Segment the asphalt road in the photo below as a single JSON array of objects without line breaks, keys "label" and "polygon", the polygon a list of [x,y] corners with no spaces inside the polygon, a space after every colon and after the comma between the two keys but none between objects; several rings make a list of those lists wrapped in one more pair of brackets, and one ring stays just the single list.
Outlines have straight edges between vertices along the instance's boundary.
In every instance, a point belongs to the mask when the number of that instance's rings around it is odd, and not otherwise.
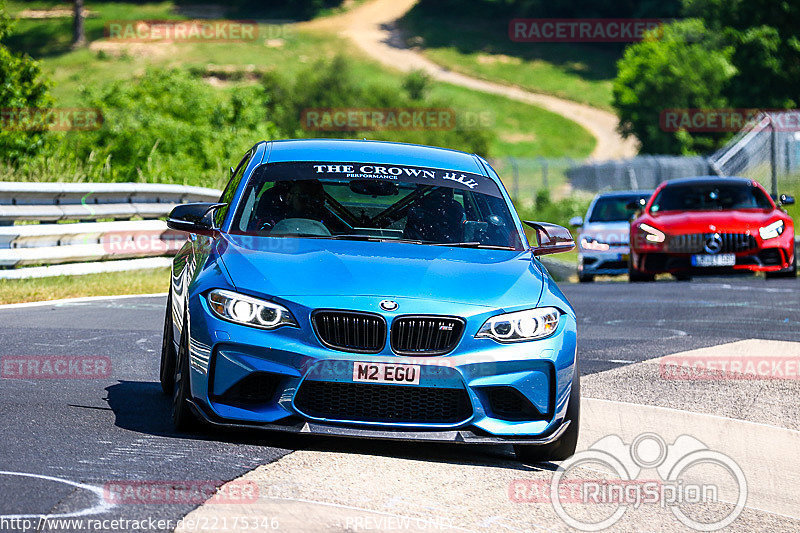
[{"label": "asphalt road", "polygon": [[[111,375],[100,379],[0,379],[0,530],[15,530],[1,520],[24,515],[79,513],[97,504],[97,496],[75,482],[100,488],[117,481],[170,481],[195,480],[222,481],[236,478],[257,466],[274,461],[299,446],[306,447],[309,441],[294,441],[284,436],[206,433],[201,437],[174,433],[169,420],[169,402],[161,394],[156,381],[164,300],[163,296],[0,309],[0,356],[39,356],[68,355],[110,358]],[[769,280],[746,278],[722,278],[690,282],[568,284],[561,286],[579,314],[579,351],[583,374],[591,374],[676,352],[750,338],[797,341],[800,316],[800,283],[796,280]],[[102,518],[172,520],[169,529],[196,504],[121,504],[94,517]]]}]

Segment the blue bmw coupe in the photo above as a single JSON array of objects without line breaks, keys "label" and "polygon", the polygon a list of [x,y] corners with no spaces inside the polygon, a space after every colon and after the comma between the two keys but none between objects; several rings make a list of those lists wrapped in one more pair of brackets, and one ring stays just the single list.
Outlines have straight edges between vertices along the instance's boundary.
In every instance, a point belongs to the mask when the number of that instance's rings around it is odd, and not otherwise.
[{"label": "blue bmw coupe", "polygon": [[184,431],[202,422],[216,426],[370,438],[512,445],[522,461],[563,460],[575,453],[579,423],[579,378],[575,312],[536,256],[570,250],[575,246],[567,229],[531,221],[535,243],[530,245],[508,195],[495,171],[477,155],[432,147],[357,140],[290,140],[258,143],[240,161],[217,204],[179,204],[169,216],[168,226],[191,234],[174,259],[164,327],[160,378],[164,392],[172,395],[175,426]]}]

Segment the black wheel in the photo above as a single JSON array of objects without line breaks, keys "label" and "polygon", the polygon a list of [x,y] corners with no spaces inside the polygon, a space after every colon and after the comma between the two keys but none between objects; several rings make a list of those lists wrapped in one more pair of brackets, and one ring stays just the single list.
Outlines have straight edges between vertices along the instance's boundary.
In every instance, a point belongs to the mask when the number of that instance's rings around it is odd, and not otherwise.
[{"label": "black wheel", "polygon": [[655,274],[644,274],[637,271],[635,269],[629,268],[629,282],[633,283],[638,282],[651,282],[655,281]]},{"label": "black wheel", "polygon": [[562,436],[554,442],[546,445],[514,445],[515,454],[518,460],[525,463],[532,463],[554,461],[563,461],[574,455],[577,445],[580,421],[580,372],[576,357],[575,372],[566,415],[566,420],[570,420],[569,426]]},{"label": "black wheel", "polygon": [[197,429],[198,425],[198,421],[191,409],[189,402],[191,397],[190,382],[190,372],[188,348],[188,321],[184,319],[184,325],[177,354],[174,373],[174,378],[172,412],[172,418],[175,429],[185,432]]},{"label": "black wheel", "polygon": [[578,278],[579,282],[584,283],[588,283],[593,282],[595,278],[594,277],[593,275],[585,275],[579,274]]},{"label": "black wheel", "polygon": [[792,264],[786,269],[775,272],[768,272],[764,274],[767,279],[782,278],[795,278],[797,275],[797,257],[795,254]]},{"label": "black wheel", "polygon": [[684,282],[686,281],[690,281],[692,280],[692,276],[688,274],[673,274],[676,280]]},{"label": "black wheel", "polygon": [[174,388],[175,361],[176,357],[173,339],[173,324],[172,317],[171,294],[167,301],[162,339],[160,372],[160,381],[162,390],[165,395],[172,395]]}]

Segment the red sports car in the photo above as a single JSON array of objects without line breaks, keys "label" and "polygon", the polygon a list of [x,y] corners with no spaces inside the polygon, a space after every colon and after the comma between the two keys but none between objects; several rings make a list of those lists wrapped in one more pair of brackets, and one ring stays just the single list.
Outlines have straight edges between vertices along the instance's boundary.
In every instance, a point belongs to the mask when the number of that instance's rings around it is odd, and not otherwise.
[{"label": "red sports car", "polygon": [[671,180],[658,187],[639,215],[631,223],[629,272],[631,281],[652,281],[657,273],[670,273],[679,279],[688,279],[694,274],[739,271],[764,271],[768,277],[785,277],[796,276],[795,236],[793,219],[778,206],[795,203],[793,197],[782,195],[777,205],[757,181],[741,178],[701,177]]}]

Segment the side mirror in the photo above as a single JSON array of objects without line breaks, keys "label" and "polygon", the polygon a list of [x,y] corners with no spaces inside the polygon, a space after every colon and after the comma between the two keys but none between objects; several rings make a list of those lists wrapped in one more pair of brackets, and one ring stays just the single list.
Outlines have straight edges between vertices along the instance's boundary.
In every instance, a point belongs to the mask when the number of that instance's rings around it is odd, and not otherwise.
[{"label": "side mirror", "polygon": [[536,231],[537,241],[537,245],[533,249],[534,255],[538,256],[543,255],[566,252],[575,248],[575,243],[570,232],[564,227],[543,222],[527,221],[523,222],[532,228]]},{"label": "side mirror", "polygon": [[790,195],[789,195],[784,194],[780,195],[779,200],[780,205],[791,205],[795,204],[795,199],[794,197]]},{"label": "side mirror", "polygon": [[211,218],[207,216],[209,213],[228,204],[220,203],[216,204],[210,203],[190,203],[178,205],[172,210],[167,219],[167,226],[172,229],[195,234],[211,236],[217,231],[213,226]]},{"label": "side mirror", "polygon": [[583,226],[583,221],[582,217],[578,216],[574,216],[576,217],[572,217],[569,221],[569,225],[573,227],[579,228]]}]

